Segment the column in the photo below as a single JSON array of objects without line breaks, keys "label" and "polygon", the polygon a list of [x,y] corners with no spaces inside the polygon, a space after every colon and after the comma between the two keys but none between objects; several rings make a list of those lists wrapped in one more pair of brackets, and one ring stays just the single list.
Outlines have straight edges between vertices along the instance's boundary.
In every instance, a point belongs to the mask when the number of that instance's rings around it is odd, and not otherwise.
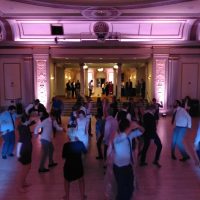
[{"label": "column", "polygon": [[88,68],[85,68],[84,71],[84,77],[85,81],[84,86],[85,92],[84,90],[84,95],[88,96],[89,95],[88,82]]},{"label": "column", "polygon": [[113,72],[114,70],[114,77],[113,90],[113,95],[117,96],[116,95],[117,91],[116,92],[117,80],[117,69],[114,68]]},{"label": "column", "polygon": [[22,85],[24,93],[23,95],[22,93],[23,97],[23,103],[26,105],[33,101],[34,99],[34,92],[33,75],[33,58],[31,57],[25,57],[23,61],[23,82],[26,83]]},{"label": "column", "polygon": [[120,63],[118,63],[118,72],[117,85],[117,98],[119,98],[120,100],[121,96],[121,70],[122,64]]},{"label": "column", "polygon": [[173,105],[176,99],[179,99],[179,96],[180,90],[178,90],[179,82],[177,77],[180,76],[179,71],[180,73],[179,64],[179,57],[170,57],[169,60],[169,64],[168,68],[169,72],[168,83],[168,90],[167,97],[168,95],[167,107],[171,109],[173,108]]},{"label": "column", "polygon": [[47,54],[35,54],[33,55],[34,63],[34,85],[35,95],[35,99],[39,99],[42,104],[49,109],[50,109],[50,85],[49,78],[50,80],[49,69],[49,55]]},{"label": "column", "polygon": [[163,104],[163,109],[161,109],[161,111],[166,112],[167,110],[167,103],[168,83],[168,60],[169,56],[164,54],[162,55],[154,54],[153,57],[153,70],[152,68],[153,74],[152,73],[153,79],[152,78],[153,83],[153,95],[157,100],[158,102],[162,102]]},{"label": "column", "polygon": [[80,84],[81,86],[80,91],[80,95],[83,96],[84,96],[84,68],[83,70],[84,63],[81,63],[80,66]]}]

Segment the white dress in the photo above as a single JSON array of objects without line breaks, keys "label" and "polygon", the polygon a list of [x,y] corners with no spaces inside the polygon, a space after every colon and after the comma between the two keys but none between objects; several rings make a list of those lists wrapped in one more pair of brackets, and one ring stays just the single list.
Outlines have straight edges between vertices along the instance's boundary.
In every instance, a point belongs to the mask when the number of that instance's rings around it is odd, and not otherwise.
[{"label": "white dress", "polygon": [[87,133],[88,119],[86,118],[81,118],[83,119],[78,118],[77,120],[77,124],[76,137],[84,144],[87,149],[88,147],[88,131]]}]

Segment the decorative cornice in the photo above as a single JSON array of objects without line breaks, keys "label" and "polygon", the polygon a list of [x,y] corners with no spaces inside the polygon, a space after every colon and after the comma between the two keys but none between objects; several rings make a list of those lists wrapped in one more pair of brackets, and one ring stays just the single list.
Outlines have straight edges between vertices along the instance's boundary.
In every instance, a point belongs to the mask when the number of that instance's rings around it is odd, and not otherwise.
[{"label": "decorative cornice", "polygon": [[88,8],[82,11],[81,13],[85,18],[99,20],[107,20],[116,18],[120,16],[121,14],[121,12],[115,8],[112,8],[108,7],[110,8],[100,7],[92,7]]},{"label": "decorative cornice", "polygon": [[74,1],[66,0],[59,0],[55,1],[47,0],[9,0],[12,1],[29,4],[40,6],[50,7],[59,8],[81,9],[84,9],[88,7],[94,7],[92,6],[101,7],[114,7],[120,9],[124,9],[128,8],[129,9],[133,9],[142,8],[159,6],[168,5],[184,2],[193,1],[191,0],[117,0],[119,1],[113,0],[108,1],[106,0],[100,0],[96,1],[92,0],[84,0],[86,1],[78,0]]}]

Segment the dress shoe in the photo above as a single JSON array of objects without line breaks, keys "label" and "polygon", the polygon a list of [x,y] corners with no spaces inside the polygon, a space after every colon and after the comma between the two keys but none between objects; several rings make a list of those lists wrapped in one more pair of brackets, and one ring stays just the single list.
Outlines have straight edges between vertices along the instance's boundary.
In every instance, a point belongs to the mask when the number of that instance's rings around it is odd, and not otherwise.
[{"label": "dress shoe", "polygon": [[41,169],[39,169],[38,172],[40,173],[44,173],[49,172],[49,169],[43,168]]},{"label": "dress shoe", "polygon": [[189,159],[191,158],[188,156],[185,157],[182,158],[178,160],[182,161],[180,162],[184,162],[188,160]]},{"label": "dress shoe", "polygon": [[58,165],[59,164],[54,162],[48,165],[49,168],[54,167]]},{"label": "dress shoe", "polygon": [[7,156],[6,155],[2,155],[2,159],[7,159]]},{"label": "dress shoe", "polygon": [[177,159],[175,155],[173,154],[172,153],[171,157],[174,161],[175,160]]},{"label": "dress shoe", "polygon": [[163,167],[159,164],[159,162],[158,161],[154,161],[153,164],[157,166],[159,168]]},{"label": "dress shoe", "polygon": [[145,162],[141,162],[140,165],[141,166],[147,166],[149,164]]},{"label": "dress shoe", "polygon": [[9,154],[10,157],[14,157],[14,154],[12,153]]}]

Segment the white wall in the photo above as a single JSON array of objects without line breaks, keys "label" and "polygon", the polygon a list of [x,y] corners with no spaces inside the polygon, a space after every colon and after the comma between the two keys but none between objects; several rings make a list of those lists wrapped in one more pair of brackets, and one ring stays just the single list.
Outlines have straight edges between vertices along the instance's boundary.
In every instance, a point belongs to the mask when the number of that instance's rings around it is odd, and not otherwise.
[{"label": "white wall", "polygon": [[180,72],[179,78],[180,86],[180,94],[179,92],[180,98],[184,98],[187,95],[194,99],[198,99],[200,100],[200,57],[184,56],[180,58],[180,66],[179,64]]}]

